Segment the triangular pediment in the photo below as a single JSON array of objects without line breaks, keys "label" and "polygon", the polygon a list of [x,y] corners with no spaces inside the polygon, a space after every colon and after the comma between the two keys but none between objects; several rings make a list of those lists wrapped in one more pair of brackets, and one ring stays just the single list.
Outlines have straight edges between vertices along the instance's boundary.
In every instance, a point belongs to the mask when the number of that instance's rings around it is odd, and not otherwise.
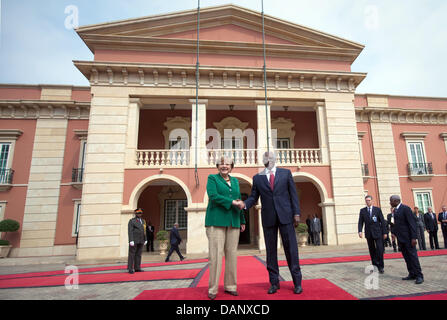
[{"label": "triangular pediment", "polygon": [[[157,41],[166,46],[179,44],[172,40],[178,40],[183,47],[189,43],[190,47],[197,38],[197,9],[166,14],[80,27],[76,30],[92,51],[98,46],[104,48],[109,42],[116,47],[120,42],[128,46],[130,42],[138,43],[144,46],[151,42],[153,46]],[[216,44],[220,50],[222,45],[230,44],[244,43],[262,45],[262,13],[233,5],[226,5],[200,9],[200,41],[209,42],[208,45]],[[304,48],[309,48],[318,53],[328,49],[325,53],[340,56],[346,55],[347,59],[353,61],[363,49],[362,45],[312,29],[266,15],[264,19],[265,37],[266,44],[273,46],[277,51],[279,47],[284,46],[284,50],[289,50],[295,47]]]}]

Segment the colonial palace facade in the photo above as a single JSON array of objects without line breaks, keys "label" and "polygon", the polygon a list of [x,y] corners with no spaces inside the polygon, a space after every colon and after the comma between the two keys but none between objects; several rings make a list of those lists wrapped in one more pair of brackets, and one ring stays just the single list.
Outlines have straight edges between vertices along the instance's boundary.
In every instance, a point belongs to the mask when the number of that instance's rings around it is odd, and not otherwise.
[{"label": "colonial palace facade", "polygon": [[[323,244],[338,245],[360,242],[357,232],[358,215],[366,194],[372,195],[385,214],[389,213],[389,195],[400,194],[404,203],[426,212],[429,205],[438,213],[447,200],[447,98],[396,96],[384,94],[358,94],[355,89],[367,77],[367,73],[351,72],[351,65],[364,49],[363,45],[270,16],[265,17],[265,41],[267,61],[267,100],[265,94],[262,25],[261,13],[233,5],[203,8],[200,15],[200,41],[198,95],[196,100],[197,12],[193,10],[80,27],[76,31],[94,55],[93,61],[74,61],[74,66],[91,82],[89,87],[54,85],[0,85],[0,219],[14,219],[20,222],[20,231],[7,235],[13,246],[10,257],[49,256],[75,256],[79,260],[127,257],[127,224],[135,208],[143,207],[145,219],[152,222],[156,230],[169,230],[175,222],[179,223],[186,253],[206,253],[208,249],[204,221],[207,204],[206,184],[208,175],[216,172],[215,161],[223,154],[230,154],[236,163],[232,175],[238,179],[243,194],[249,194],[253,176],[263,168],[261,154],[267,150],[276,150],[279,166],[291,169],[299,196],[303,221],[314,213],[323,220]],[[264,249],[259,204],[247,213],[248,226],[240,241],[243,247]]]}]

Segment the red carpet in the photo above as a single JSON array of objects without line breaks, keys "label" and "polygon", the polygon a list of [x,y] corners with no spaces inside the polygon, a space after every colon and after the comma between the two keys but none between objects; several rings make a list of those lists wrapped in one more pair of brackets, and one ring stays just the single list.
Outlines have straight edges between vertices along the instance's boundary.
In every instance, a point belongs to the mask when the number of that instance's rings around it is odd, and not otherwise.
[{"label": "red carpet", "polygon": [[[326,264],[331,263],[355,262],[366,261],[370,261],[370,255],[360,255],[358,256],[332,257],[328,258],[303,259],[300,259],[300,265]],[[443,255],[447,255],[447,248],[442,250],[422,251],[418,251],[418,256],[421,257],[434,256]],[[384,259],[396,259],[403,258],[402,254],[399,252],[394,253],[384,254]],[[287,261],[283,260],[278,261],[279,267],[287,266]]]},{"label": "red carpet", "polygon": [[[79,284],[92,284],[107,283],[128,282],[141,281],[164,280],[187,279],[192,279],[196,277],[199,272],[199,268],[192,270],[179,270],[157,271],[138,272],[133,274],[130,274],[126,272],[116,273],[94,274],[79,274]],[[35,287],[58,286],[64,286],[68,274],[61,276],[40,277],[28,278],[21,278],[0,280],[0,289],[11,288],[26,288]]]},{"label": "red carpet", "polygon": [[[238,285],[239,296],[234,296],[224,293],[224,288],[220,286],[216,300],[358,300],[356,298],[332,283],[326,279],[302,280],[303,293],[298,295],[293,293],[293,282],[280,282],[281,288],[274,294],[266,294],[269,287],[268,278],[264,277],[266,281],[262,283],[250,283]],[[198,287],[196,288],[166,289],[162,290],[145,290],[133,300],[208,300],[208,287]]]},{"label": "red carpet", "polygon": [[[40,277],[47,276],[64,275],[66,271],[62,270],[57,270],[55,271],[38,272],[30,273],[12,274],[4,275],[0,275],[0,280],[10,279],[17,278],[21,278]],[[199,259],[197,260],[178,261],[165,263],[166,262],[158,263],[153,263],[141,264],[141,268],[156,267],[160,266],[177,265],[181,264],[183,265],[208,262],[208,259]],[[123,270],[121,271],[127,270],[127,265],[120,266],[97,267],[87,268],[82,268],[78,270],[79,273],[100,272],[100,271]]]},{"label": "red carpet", "polygon": [[[223,287],[225,263],[223,258],[222,272],[220,279],[220,286],[218,295],[216,299],[229,300],[352,300],[356,298],[327,280],[326,279],[302,280],[303,293],[299,295],[293,294],[293,282],[280,282],[281,288],[276,294],[270,295],[266,293],[269,287],[268,272],[262,262],[253,256],[242,256],[238,257],[237,272],[237,284],[239,296],[235,297],[224,293],[224,287]],[[195,288],[188,288],[157,290],[146,290],[134,299],[138,300],[208,300],[208,291],[209,269],[207,269]]]}]

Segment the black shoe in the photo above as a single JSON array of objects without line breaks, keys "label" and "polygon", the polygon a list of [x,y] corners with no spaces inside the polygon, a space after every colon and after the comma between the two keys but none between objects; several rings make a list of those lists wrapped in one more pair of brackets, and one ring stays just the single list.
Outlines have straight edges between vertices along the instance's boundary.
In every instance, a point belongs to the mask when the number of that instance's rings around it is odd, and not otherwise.
[{"label": "black shoe", "polygon": [[144,272],[144,270],[140,269],[136,270],[134,271],[136,272]]},{"label": "black shoe", "polygon": [[224,292],[226,293],[234,296],[238,296],[238,292],[236,291],[231,291],[225,290]]},{"label": "black shoe", "polygon": [[181,257],[183,258],[180,258],[180,262],[181,261],[185,260],[185,257]]},{"label": "black shoe", "polygon": [[422,284],[424,281],[425,280],[421,277],[417,277],[415,283],[416,284]]},{"label": "black shoe", "polygon": [[167,260],[166,258],[165,262],[169,262],[168,258]]},{"label": "black shoe", "polygon": [[402,278],[402,280],[416,280],[416,277],[411,276],[407,276],[407,277]]},{"label": "black shoe", "polygon": [[271,285],[271,286],[268,291],[268,294],[272,294],[276,293],[279,288],[280,290],[280,286],[279,283],[277,284]]},{"label": "black shoe", "polygon": [[208,293],[208,297],[210,300],[214,300],[215,299],[217,295],[215,294]]},{"label": "black shoe", "polygon": [[128,273],[130,274],[134,274],[134,270],[129,270]]},{"label": "black shoe", "polygon": [[295,294],[301,294],[303,291],[302,287],[300,286],[295,286],[294,291]]},{"label": "black shoe", "polygon": [[383,274],[384,273],[384,269],[382,268],[380,268],[379,271],[380,274]]}]

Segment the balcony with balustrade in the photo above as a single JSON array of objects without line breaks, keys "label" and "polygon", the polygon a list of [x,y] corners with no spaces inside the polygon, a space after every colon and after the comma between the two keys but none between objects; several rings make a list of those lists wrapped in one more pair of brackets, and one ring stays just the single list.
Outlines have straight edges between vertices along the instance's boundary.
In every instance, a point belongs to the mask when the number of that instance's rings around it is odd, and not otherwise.
[{"label": "balcony with balustrade", "polygon": [[[222,156],[231,156],[236,167],[263,167],[262,160],[262,155],[267,149],[266,144],[262,147],[262,142],[258,130],[258,125],[266,124],[258,119],[259,114],[251,107],[242,107],[236,113],[233,106],[227,110],[222,106],[214,106],[206,110],[206,127],[206,134],[199,131],[197,142],[194,138],[194,112],[186,105],[170,104],[169,108],[152,105],[146,106],[139,111],[139,126],[137,147],[134,152],[134,158],[132,162],[132,168],[194,168],[196,164],[201,168],[214,167],[217,160]],[[269,133],[271,144],[269,149],[276,152],[278,165],[296,167],[329,165],[320,146],[317,113],[314,109],[309,108],[293,112],[284,107],[278,107],[271,110],[271,120],[268,125],[270,129]]]}]

